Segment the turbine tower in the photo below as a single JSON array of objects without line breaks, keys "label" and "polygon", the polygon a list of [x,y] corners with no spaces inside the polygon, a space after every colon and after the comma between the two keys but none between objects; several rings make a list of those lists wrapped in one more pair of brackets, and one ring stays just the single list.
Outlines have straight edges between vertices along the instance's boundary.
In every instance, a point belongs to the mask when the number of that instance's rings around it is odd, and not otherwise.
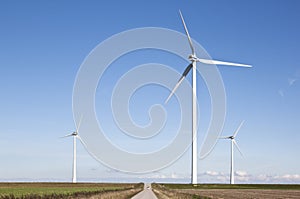
[{"label": "turbine tower", "polygon": [[178,81],[174,88],[166,100],[165,103],[169,102],[168,101],[175,92],[184,79],[191,69],[193,69],[192,72],[192,88],[193,92],[192,103],[192,162],[191,183],[193,184],[197,184],[197,153],[198,155],[197,148],[197,129],[198,131],[197,124],[197,90],[196,85],[197,87],[196,74],[197,74],[196,63],[199,62],[204,64],[221,65],[239,66],[242,67],[251,67],[250,65],[235,63],[226,62],[214,60],[202,59],[198,58],[196,55],[194,47],[186,25],[182,14],[180,10],[179,11],[180,16],[184,27],[192,54],[188,56],[188,58],[191,62],[186,68],[183,73],[181,77]]},{"label": "turbine tower", "polygon": [[231,160],[230,177],[230,184],[234,184],[234,156],[233,158],[234,154],[234,150],[233,152],[234,145],[235,145],[242,156],[243,156],[243,155],[240,149],[235,140],[235,138],[240,129],[244,122],[243,120],[240,125],[237,129],[232,136],[219,137],[221,138],[219,139],[230,139],[231,141]]},{"label": "turbine tower", "polygon": [[78,130],[80,126],[82,118],[82,116],[80,120],[80,121],[76,129],[76,131],[70,134],[66,135],[60,138],[73,137],[73,160],[72,177],[72,183],[77,183],[77,175],[76,177],[77,171],[77,161],[76,146],[76,142],[78,138],[82,143],[82,141],[79,135],[78,134]]}]

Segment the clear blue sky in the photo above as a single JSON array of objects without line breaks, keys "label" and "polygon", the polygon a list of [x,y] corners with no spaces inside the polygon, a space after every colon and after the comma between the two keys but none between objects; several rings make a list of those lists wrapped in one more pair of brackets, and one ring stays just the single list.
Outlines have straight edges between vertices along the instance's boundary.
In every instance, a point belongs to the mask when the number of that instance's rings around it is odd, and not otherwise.
[{"label": "clear blue sky", "polygon": [[[71,178],[72,148],[71,139],[62,141],[59,137],[73,131],[75,127],[72,111],[72,91],[77,72],[85,57],[102,41],[115,34],[132,28],[149,27],[160,27],[172,29],[180,32],[184,31],[179,17],[178,10],[182,11],[192,37],[202,45],[212,58],[253,64],[254,68],[248,69],[219,67],[225,86],[227,98],[227,115],[223,134],[231,134],[243,119],[245,123],[236,139],[245,156],[241,157],[236,152],[235,163],[238,176],[237,182],[255,182],[300,183],[300,161],[298,157],[300,149],[300,53],[299,1],[293,0],[238,1],[205,0],[185,2],[171,1],[76,1],[0,1],[0,94],[1,98],[0,109],[0,156],[1,160],[0,173],[0,180],[16,180],[20,179],[35,180],[59,180],[66,181]],[[156,173],[136,176],[115,172],[96,161],[87,153],[83,146],[78,145],[78,180],[104,180],[111,177],[116,181],[128,178],[160,178],[161,182],[169,178],[176,178],[188,182],[190,167],[190,151],[171,166]],[[198,162],[199,182],[226,182],[229,171],[230,146],[228,141],[220,142],[208,157]],[[144,106],[140,103],[132,110],[133,114],[141,114],[138,110]],[[173,67],[181,73],[186,65]],[[151,59],[140,59],[140,63],[148,63]]]}]

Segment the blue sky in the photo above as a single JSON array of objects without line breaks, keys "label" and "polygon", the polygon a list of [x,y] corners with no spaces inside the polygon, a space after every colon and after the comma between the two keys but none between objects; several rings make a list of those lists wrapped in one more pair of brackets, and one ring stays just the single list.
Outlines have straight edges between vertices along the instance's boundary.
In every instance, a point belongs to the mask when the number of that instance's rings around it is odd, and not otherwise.
[{"label": "blue sky", "polygon": [[[23,1],[0,1],[0,88],[1,94],[0,113],[0,155],[1,159],[0,180],[12,180],[25,179],[29,180],[52,179],[65,181],[71,179],[72,141],[57,138],[73,131],[75,127],[72,110],[72,99],[73,85],[80,66],[85,58],[99,43],[113,35],[132,28],[149,27],[161,27],[183,32],[178,10],[182,11],[192,37],[203,46],[213,59],[249,63],[255,67],[248,69],[219,67],[226,90],[227,102],[227,111],[223,134],[231,134],[243,119],[245,123],[236,139],[245,156],[241,157],[236,152],[235,163],[238,177],[237,182],[277,182],[300,183],[300,162],[298,157],[300,149],[300,88],[300,53],[299,1],[293,0],[240,1],[236,0],[221,1],[214,0],[206,1],[177,2],[169,1],[130,2],[114,1],[101,2],[93,1]],[[104,180],[113,177],[116,181],[128,178],[160,178],[162,182],[168,178],[177,178],[188,182],[190,167],[190,151],[171,166],[158,172],[145,175],[128,175],[111,170],[93,159],[80,144],[78,150],[78,180]],[[228,141],[220,141],[208,157],[198,162],[199,182],[228,182],[230,146]],[[130,55],[123,63],[148,63],[153,59],[157,62],[163,61],[168,55],[163,54],[160,59],[158,52],[153,52],[152,57],[146,58],[141,56],[134,62],[129,62],[134,55]],[[132,111],[142,124],[148,122],[139,108],[144,108],[142,102],[132,106]],[[167,62],[174,65],[174,69],[182,72],[188,63],[181,60]],[[149,96],[138,95],[150,104]],[[209,98],[203,98],[203,106],[209,103]],[[205,87],[199,83],[199,92]],[[207,122],[207,116],[203,116],[203,123]],[[124,72],[133,65],[128,65]],[[98,90],[97,97],[101,97]]]}]

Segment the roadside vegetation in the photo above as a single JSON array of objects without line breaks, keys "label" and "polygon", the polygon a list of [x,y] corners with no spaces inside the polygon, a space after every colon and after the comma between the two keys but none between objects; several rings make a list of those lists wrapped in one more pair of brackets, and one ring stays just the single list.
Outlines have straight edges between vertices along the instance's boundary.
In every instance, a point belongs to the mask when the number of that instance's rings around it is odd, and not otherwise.
[{"label": "roadside vegetation", "polygon": [[95,199],[99,198],[103,199],[114,198],[126,199],[131,197],[139,192],[143,189],[143,183],[135,184],[121,184],[99,183],[78,183],[74,184],[70,183],[0,183],[0,199],[30,199],[43,198],[47,199],[66,198],[72,199],[75,198],[86,198]]}]

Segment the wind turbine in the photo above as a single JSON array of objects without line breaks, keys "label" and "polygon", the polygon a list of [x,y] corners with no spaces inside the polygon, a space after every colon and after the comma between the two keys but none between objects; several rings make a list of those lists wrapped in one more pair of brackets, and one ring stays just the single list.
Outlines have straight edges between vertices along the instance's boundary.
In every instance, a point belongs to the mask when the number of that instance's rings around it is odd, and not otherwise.
[{"label": "wind turbine", "polygon": [[184,19],[180,10],[179,11],[179,12],[185,31],[192,53],[192,54],[188,56],[188,58],[191,62],[186,68],[170,94],[166,100],[165,103],[167,103],[171,97],[175,92],[184,79],[191,69],[193,69],[192,72],[192,88],[193,92],[192,103],[192,171],[191,178],[192,176],[191,183],[193,184],[197,184],[197,95],[196,90],[197,92],[196,85],[196,63],[199,62],[204,64],[221,65],[239,66],[242,67],[253,67],[250,65],[236,63],[226,62],[214,60],[203,59],[196,56],[195,50],[190,36],[186,25]]},{"label": "wind turbine", "polygon": [[78,134],[78,130],[80,126],[82,118],[81,116],[78,126],[76,127],[76,131],[73,132],[73,133],[66,135],[60,138],[73,137],[73,163],[72,178],[72,182],[75,183],[77,182],[76,169],[77,167],[76,166],[77,160],[76,162],[77,157],[76,152],[76,139],[78,139],[82,142],[83,142]]},{"label": "wind turbine", "polygon": [[233,154],[234,156],[233,151],[234,145],[235,145],[242,156],[243,156],[242,152],[241,151],[235,140],[235,138],[240,129],[244,122],[243,120],[237,129],[232,136],[219,137],[221,138],[219,139],[230,139],[231,141],[231,162],[230,179],[230,184],[234,184],[234,161]]}]

